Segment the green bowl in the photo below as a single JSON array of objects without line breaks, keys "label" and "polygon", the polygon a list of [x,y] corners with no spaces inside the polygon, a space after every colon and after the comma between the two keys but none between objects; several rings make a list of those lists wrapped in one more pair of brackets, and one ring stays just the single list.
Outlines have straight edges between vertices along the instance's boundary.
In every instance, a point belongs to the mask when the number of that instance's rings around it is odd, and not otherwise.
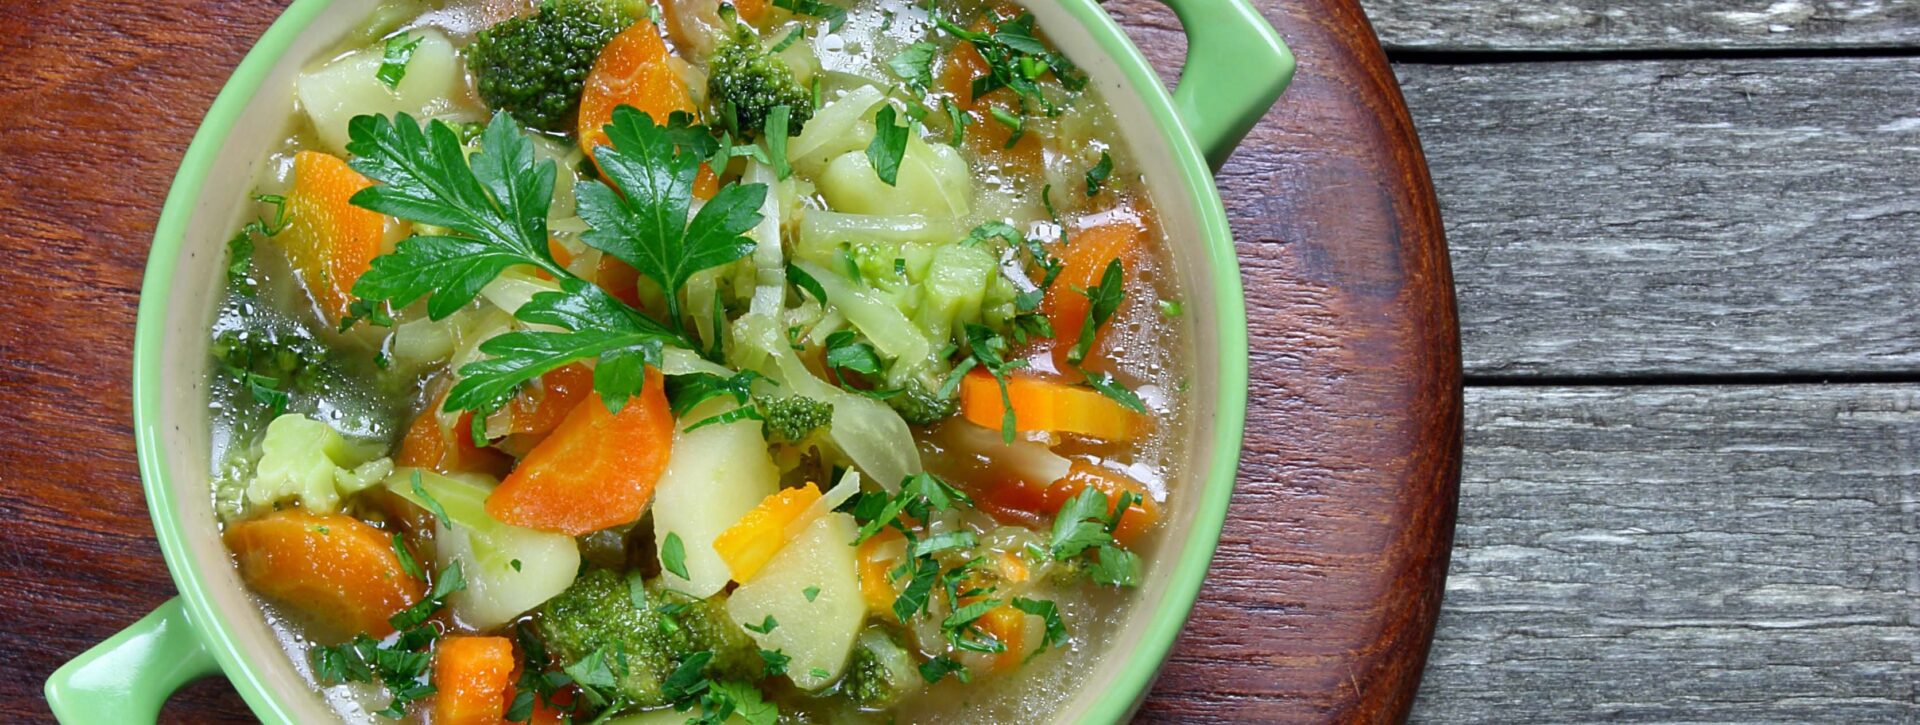
[{"label": "green bowl", "polygon": [[[378,0],[295,0],[248,54],[218,97],[187,151],[158,223],[143,288],[135,339],[133,395],[139,462],[157,538],[181,595],[56,671],[45,685],[52,712],[64,723],[152,723],[166,697],[188,681],[222,672],[263,722],[326,722],[331,712],[303,680],[242,586],[218,536],[208,488],[207,331],[223,286],[224,241],[238,224],[252,180],[279,138],[291,101],[292,80],[307,59],[337,43],[372,9]],[[1194,404],[1183,474],[1169,506],[1169,535],[1147,554],[1147,575],[1118,638],[1056,719],[1071,722],[1111,722],[1124,719],[1140,704],[1186,620],[1211,560],[1232,494],[1246,402],[1247,352],[1245,313],[1233,241],[1211,173],[1284,90],[1295,62],[1275,32],[1244,0],[1165,0],[1181,19],[1190,44],[1182,79],[1170,95],[1138,50],[1094,0],[1028,3],[1050,35],[1096,82],[1119,118],[1151,190],[1196,333],[1190,336]]]}]

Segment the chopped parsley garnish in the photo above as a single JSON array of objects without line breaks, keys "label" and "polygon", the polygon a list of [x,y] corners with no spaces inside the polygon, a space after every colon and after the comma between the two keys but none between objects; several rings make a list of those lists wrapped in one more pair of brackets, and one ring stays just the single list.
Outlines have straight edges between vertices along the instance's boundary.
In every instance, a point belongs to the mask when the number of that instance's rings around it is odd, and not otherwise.
[{"label": "chopped parsley garnish", "polygon": [[996,106],[989,109],[990,114],[993,119],[1010,129],[1010,133],[1003,147],[1005,149],[1012,149],[1021,139],[1025,132],[1025,125],[1022,117]]},{"label": "chopped parsley garnish", "polygon": [[778,105],[769,110],[766,118],[764,138],[767,142],[767,153],[770,165],[776,174],[777,179],[783,180],[789,177],[792,172],[787,155],[791,107],[784,105]]},{"label": "chopped parsley garnish", "polygon": [[1104,492],[1089,486],[1069,499],[1057,514],[1050,533],[1049,551],[1055,560],[1067,561],[1092,550],[1094,556],[1087,572],[1096,583],[1118,586],[1135,586],[1139,583],[1140,565],[1138,556],[1115,543],[1112,534],[1127,510],[1138,501],[1138,495],[1130,491],[1124,492],[1109,510],[1109,500]]},{"label": "chopped parsley garnish", "polygon": [[684,580],[690,579],[685,563],[685,550],[684,545],[677,533],[669,532],[666,536],[660,550],[660,557],[663,569],[674,574]]},{"label": "chopped parsley garnish", "polygon": [[1130,410],[1143,414],[1148,412],[1144,401],[1135,393],[1117,381],[1111,374],[1103,372],[1092,372],[1081,370],[1087,385]]},{"label": "chopped parsley garnish", "polygon": [[1087,196],[1092,197],[1098,194],[1102,185],[1111,175],[1113,168],[1113,161],[1108,152],[1103,151],[1099,162],[1086,173],[1087,191]]},{"label": "chopped parsley garnish", "polygon": [[912,127],[895,125],[896,113],[892,105],[883,105],[875,117],[875,135],[866,150],[866,155],[880,180],[890,186],[896,185],[900,166]]},{"label": "chopped parsley garnish", "polygon": [[257,195],[253,198],[258,202],[272,206],[271,222],[265,214],[244,225],[228,242],[229,256],[227,270],[227,276],[230,288],[241,295],[252,296],[256,291],[256,285],[250,274],[252,258],[255,248],[254,237],[271,238],[285,230],[289,222],[284,195]]},{"label": "chopped parsley garnish", "polygon": [[407,703],[432,695],[435,687],[423,681],[433,659],[427,648],[438,636],[438,630],[426,621],[444,605],[450,595],[466,587],[458,562],[441,571],[427,597],[392,616],[389,622],[400,634],[386,644],[363,632],[344,644],[314,647],[310,653],[315,679],[325,684],[349,682],[382,683],[391,696],[388,706],[374,714],[396,719],[405,717]]},{"label": "chopped parsley garnish", "polygon": [[421,499],[428,511],[432,513],[437,521],[444,527],[451,527],[452,523],[442,504],[435,499],[422,485],[422,472],[416,468],[412,473],[410,481],[410,487],[413,493]]},{"label": "chopped parsley garnish", "polygon": [[425,573],[404,543],[404,538],[401,533],[395,532],[392,537],[392,547],[403,571],[410,577],[417,580],[426,581]]},{"label": "chopped parsley garnish", "polygon": [[784,674],[791,658],[782,651],[760,649],[759,654],[763,661],[763,673],[768,677]]},{"label": "chopped parsley garnish", "polygon": [[932,70],[934,61],[938,53],[938,49],[935,45],[925,42],[917,42],[906,47],[887,61],[889,67],[895,75],[908,83],[912,87],[923,92],[932,85]]},{"label": "chopped parsley garnish", "polygon": [[952,658],[942,655],[933,658],[919,665],[918,670],[924,681],[930,684],[935,684],[949,675],[953,675],[963,683],[970,681],[970,674],[965,666]]},{"label": "chopped parsley garnish", "polygon": [[1119,258],[1109,261],[1103,273],[1101,282],[1086,289],[1083,294],[1091,301],[1088,316],[1081,328],[1077,341],[1068,354],[1068,361],[1077,365],[1082,362],[1092,346],[1099,328],[1112,318],[1124,299],[1124,268]]},{"label": "chopped parsley garnish", "polygon": [[803,589],[803,595],[809,603],[816,600],[821,590],[820,586],[809,586]]},{"label": "chopped parsley garnish", "polygon": [[423,40],[424,36],[403,35],[388,38],[385,43],[383,60],[376,72],[375,77],[390,89],[395,89],[405,76],[408,65],[415,51]]},{"label": "chopped parsley garnish", "polygon": [[752,624],[742,625],[747,629],[764,635],[769,633],[778,627],[778,623],[773,615],[768,614],[761,623],[757,625]]},{"label": "chopped parsley garnish", "polygon": [[1045,630],[1041,644],[1026,658],[1029,662],[1047,649],[1065,642],[1067,634],[1064,622],[1054,602],[1049,600],[1014,597],[1010,602],[1011,606],[1020,611],[1043,618]]},{"label": "chopped parsley garnish", "polygon": [[841,7],[817,0],[771,0],[774,7],[788,10],[796,14],[827,20],[829,32],[837,32],[847,19],[847,11]]}]

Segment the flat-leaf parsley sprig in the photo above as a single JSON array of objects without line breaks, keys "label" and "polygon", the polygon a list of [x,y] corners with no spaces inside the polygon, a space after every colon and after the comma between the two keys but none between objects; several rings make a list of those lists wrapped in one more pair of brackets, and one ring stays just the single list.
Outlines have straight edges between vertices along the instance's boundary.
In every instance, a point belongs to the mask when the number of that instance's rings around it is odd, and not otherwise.
[{"label": "flat-leaf parsley sprig", "polygon": [[536,162],[530,138],[507,114],[496,114],[470,159],[452,128],[437,119],[423,126],[407,115],[356,117],[349,126],[353,168],[381,183],[356,193],[351,203],[370,210],[449,230],[448,234],[415,236],[401,242],[393,253],[377,257],[352,292],[367,303],[403,307],[426,297],[429,318],[442,319],[468,304],[505,269],[526,264],[558,280],[560,290],[538,293],[513,313],[522,322],[564,329],[513,331],[484,341],[478,349],[491,357],[462,367],[444,409],[490,412],[504,405],[521,385],[549,371],[577,361],[596,360],[594,386],[610,410],[618,411],[644,380],[646,364],[659,366],[664,346],[694,347],[678,329],[678,290],[693,273],[740,259],[753,250],[753,240],[740,236],[759,222],[766,185],[728,185],[687,222],[699,161],[711,153],[712,135],[678,115],[662,127],[644,113],[622,106],[607,129],[613,146],[596,148],[596,157],[614,186],[598,181],[577,186],[582,217],[594,228],[583,237],[588,244],[629,263],[667,288],[672,329],[558,265],[547,249],[549,215],[556,172],[553,160]]}]

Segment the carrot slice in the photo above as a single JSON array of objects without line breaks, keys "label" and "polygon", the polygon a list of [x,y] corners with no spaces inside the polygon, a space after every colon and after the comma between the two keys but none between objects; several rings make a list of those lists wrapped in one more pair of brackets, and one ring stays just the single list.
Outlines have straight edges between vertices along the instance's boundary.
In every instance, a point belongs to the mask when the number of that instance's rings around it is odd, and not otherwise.
[{"label": "carrot slice", "polygon": [[980,627],[1006,647],[1003,651],[992,656],[990,668],[996,672],[1010,671],[1018,667],[1024,660],[1029,652],[1026,640],[1026,614],[1009,604],[1003,604],[990,610],[976,622]]},{"label": "carrot slice", "polygon": [[592,389],[593,370],[582,364],[570,364],[544,374],[538,387],[529,386],[521,390],[509,404],[509,434],[531,436],[530,440],[543,438],[556,428],[573,408],[583,400]]},{"label": "carrot slice", "polygon": [[[1113,512],[1123,492],[1133,492],[1139,500],[1130,505],[1114,532],[1114,538],[1124,545],[1134,540],[1157,520],[1159,511],[1145,486],[1119,473],[1082,461],[1073,461],[1067,475],[1056,481],[1037,484],[1020,478],[1007,478],[991,482],[973,492],[976,506],[1002,524],[1040,528],[1074,496],[1089,487],[1102,491],[1108,498],[1108,513]],[[1025,564],[1016,560],[1012,564]]]},{"label": "carrot slice", "polygon": [[[1136,440],[1149,430],[1150,420],[1089,388],[1018,375],[1010,375],[1007,384],[1007,394],[1015,414],[1015,430],[1022,432],[1039,431],[1076,434],[1106,441],[1122,442]],[[997,430],[1001,428],[1004,407],[998,383],[992,375],[976,368],[964,377],[960,386],[960,406],[963,417],[975,424]]]},{"label": "carrot slice", "polygon": [[[1063,265],[1062,271],[1047,291],[1041,308],[1055,333],[1055,352],[1061,362],[1077,340],[1090,312],[1090,301],[1083,291],[1099,284],[1108,264],[1118,258],[1129,272],[1135,271],[1146,233],[1139,225],[1128,221],[1117,221],[1092,227],[1072,233],[1069,244],[1061,245],[1057,252]],[[1097,337],[1093,350],[1101,348]]]},{"label": "carrot slice", "polygon": [[597,391],[573,407],[552,433],[524,457],[517,468],[488,496],[485,510],[497,520],[513,525],[576,536],[638,520],[652,497],[656,483],[667,466],[674,428],[659,370],[648,368],[642,390],[630,398],[618,414],[610,414]]},{"label": "carrot slice", "polygon": [[302,151],[295,155],[291,187],[285,198],[289,227],[279,237],[313,302],[330,323],[337,323],[347,312],[352,298],[350,291],[359,276],[369,269],[372,261],[379,253],[385,233],[386,218],[380,214],[353,206],[348,199],[374,182],[351,169],[343,159],[321,152]]},{"label": "carrot slice", "polygon": [[471,433],[473,412],[462,412],[452,429],[442,428],[438,413],[444,404],[444,392],[432,405],[417,416],[407,430],[395,459],[395,466],[426,468],[442,474],[484,473],[496,478],[505,473],[511,465],[511,459],[497,450],[475,446]]},{"label": "carrot slice", "polygon": [[223,538],[235,558],[240,575],[252,590],[346,633],[365,632],[377,637],[393,632],[388,618],[422,598],[425,585],[404,572],[388,535],[363,522],[343,514],[319,514],[292,507],[229,526]]},{"label": "carrot slice", "polygon": [[713,548],[727,565],[734,581],[744,583],[757,574],[785,543],[787,526],[823,496],[817,486],[810,481],[804,487],[784,489],[767,497],[714,539]]},{"label": "carrot slice", "polygon": [[885,528],[859,545],[856,555],[862,596],[870,612],[876,612],[889,619],[898,620],[892,606],[899,595],[891,572],[905,553],[903,536],[895,529]]},{"label": "carrot slice", "polygon": [[1132,492],[1138,499],[1121,516],[1120,522],[1113,533],[1114,538],[1124,545],[1135,539],[1158,519],[1158,507],[1144,486],[1130,478],[1083,461],[1074,461],[1068,475],[1049,486],[1044,494],[1042,512],[1050,516],[1059,511],[1071,498],[1087,488],[1093,488],[1107,495],[1109,515],[1113,512],[1124,492]]},{"label": "carrot slice", "polygon": [[[977,97],[972,92],[974,80],[991,75],[991,67],[971,41],[959,41],[939,63],[937,85],[967,114],[968,120],[963,141],[975,155],[1005,164],[1017,174],[1036,174],[1042,166],[1043,151],[1038,134],[1024,134],[1009,147],[1007,142],[1012,138],[1013,128],[994,118],[994,109],[1016,118],[1023,114],[1018,94],[1007,88],[999,88]],[[993,32],[1001,21],[1014,17],[1018,9],[997,8],[990,17],[982,16],[969,27],[973,32]]]},{"label": "carrot slice", "polygon": [[431,721],[436,725],[500,725],[506,714],[507,702],[503,695],[511,689],[511,679],[515,664],[512,645],[507,638],[495,636],[448,636],[440,640],[435,648],[431,681],[436,690]]},{"label": "carrot slice", "polygon": [[[593,159],[595,147],[610,144],[604,128],[612,121],[614,110],[621,106],[629,106],[650,116],[655,124],[665,124],[673,112],[682,111],[698,117],[698,113],[683,79],[669,62],[669,53],[658,27],[652,22],[637,22],[614,37],[601,52],[586,80],[578,115],[578,136],[582,150]],[[711,198],[718,190],[717,176],[703,163],[694,184],[693,195],[703,199]]]}]

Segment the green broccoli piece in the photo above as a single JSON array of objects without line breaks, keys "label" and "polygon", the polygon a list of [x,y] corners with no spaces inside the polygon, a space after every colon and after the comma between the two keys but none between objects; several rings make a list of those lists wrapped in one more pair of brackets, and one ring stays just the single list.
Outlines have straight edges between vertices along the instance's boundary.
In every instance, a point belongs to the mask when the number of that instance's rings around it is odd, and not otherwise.
[{"label": "green broccoli piece", "polygon": [[878,627],[870,627],[863,631],[852,654],[847,673],[839,686],[839,692],[864,709],[877,710],[892,706],[919,687],[921,679],[913,663],[912,657],[893,635]]},{"label": "green broccoli piece", "polygon": [[816,431],[830,425],[833,409],[832,404],[811,398],[795,395],[764,401],[761,406],[769,437],[777,441],[796,443],[803,441]]},{"label": "green broccoli piece", "polygon": [[624,651],[627,664],[624,672],[614,672],[615,690],[637,707],[652,707],[670,703],[661,685],[687,657],[708,650],[714,654],[704,671],[709,677],[756,681],[763,675],[763,662],[751,638],[725,614],[725,594],[702,601],[651,583],[644,588],[644,602],[638,602],[626,579],[610,570],[596,569],[584,573],[567,589],[536,610],[535,626],[555,662],[565,664],[580,662],[600,651]]},{"label": "green broccoli piece", "polygon": [[914,425],[931,425],[954,415],[958,408],[956,399],[941,397],[934,391],[912,384],[885,400],[908,423]]},{"label": "green broccoli piece", "polygon": [[759,43],[753,31],[744,24],[736,24],[732,34],[715,48],[708,65],[708,98],[715,117],[722,119],[736,138],[751,139],[759,135],[771,110],[782,105],[789,107],[788,134],[797,136],[813,113],[811,91],[799,83],[787,63]]},{"label": "green broccoli piece", "polygon": [[466,49],[467,64],[474,74],[479,95],[492,109],[507,111],[525,126],[556,133],[570,130],[587,77],[601,50],[621,31],[633,23],[634,18],[611,3],[600,0],[545,0],[536,13],[509,19],[481,31]]}]

